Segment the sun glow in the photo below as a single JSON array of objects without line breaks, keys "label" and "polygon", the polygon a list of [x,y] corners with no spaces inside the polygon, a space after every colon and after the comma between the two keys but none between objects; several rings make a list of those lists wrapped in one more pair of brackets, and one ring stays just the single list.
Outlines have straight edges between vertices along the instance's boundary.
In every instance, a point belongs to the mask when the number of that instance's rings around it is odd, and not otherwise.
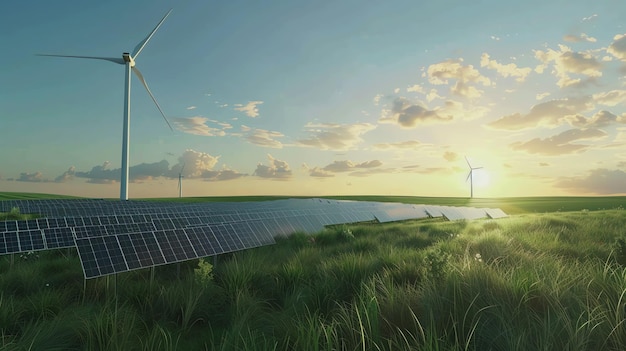
[{"label": "sun glow", "polygon": [[475,169],[473,172],[473,180],[474,186],[482,188],[485,188],[489,186],[490,182],[490,177],[489,172],[483,169]]}]

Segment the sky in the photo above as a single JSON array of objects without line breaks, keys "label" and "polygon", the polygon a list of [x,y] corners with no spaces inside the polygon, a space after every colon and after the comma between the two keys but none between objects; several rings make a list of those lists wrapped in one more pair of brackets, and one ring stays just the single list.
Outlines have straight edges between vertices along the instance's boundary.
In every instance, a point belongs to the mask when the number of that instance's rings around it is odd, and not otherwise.
[{"label": "sky", "polygon": [[176,197],[181,179],[183,196],[294,195],[353,195],[470,196],[469,162],[475,169],[472,177],[475,197],[626,195],[626,4],[623,0],[433,1],[398,0],[382,1],[206,1],[140,0],[132,1],[26,0],[10,4],[0,14],[0,140],[0,191],[31,192],[110,198],[119,198],[123,109],[124,67],[108,61],[37,56],[43,54],[119,57],[132,50],[152,30],[170,8],[172,12],[135,61],[174,130],[170,130],[139,80],[133,77],[131,95],[130,164],[129,198]]}]

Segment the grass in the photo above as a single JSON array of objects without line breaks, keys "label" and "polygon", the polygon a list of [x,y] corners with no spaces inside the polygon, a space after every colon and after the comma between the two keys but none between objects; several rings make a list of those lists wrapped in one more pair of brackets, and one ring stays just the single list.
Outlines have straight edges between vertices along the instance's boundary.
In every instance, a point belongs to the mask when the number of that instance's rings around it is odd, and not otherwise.
[{"label": "grass", "polygon": [[[311,236],[300,233],[277,239],[277,245],[221,256],[216,267],[203,260],[180,263],[180,275],[176,265],[157,267],[154,281],[148,269],[84,282],[76,252],[66,250],[48,251],[18,256],[0,256],[0,349],[15,350],[42,349],[88,349],[175,350],[179,349],[252,350],[527,350],[531,349],[596,350],[626,350],[626,211],[622,210],[626,198],[532,198],[486,199],[385,197],[360,197],[342,197],[343,199],[486,207],[499,207],[510,213],[521,213],[508,219],[446,222],[435,219],[395,223],[336,226]],[[234,201],[272,200],[280,197],[237,197]],[[17,211],[5,215],[11,220],[25,216]],[[0,193],[1,200],[21,195]],[[225,200],[221,198],[199,198],[192,201]]]},{"label": "grass", "polygon": [[[316,196],[323,198],[342,200],[389,202],[434,205],[460,206],[500,208],[509,214],[558,212],[566,212],[587,210],[592,211],[626,208],[626,196],[594,197],[526,197],[494,198],[441,197],[382,196],[359,195],[361,196]],[[151,198],[142,200],[174,202],[233,202],[256,201],[266,201],[293,198],[310,198],[305,196],[233,196],[231,197],[186,197],[181,199],[177,198]],[[0,200],[29,199],[76,198],[69,196],[47,194],[0,192]]]},{"label": "grass", "polygon": [[518,215],[507,219],[448,222],[430,220],[395,223],[340,226],[309,236],[299,233],[278,240],[276,245],[220,256],[215,268],[203,259],[181,263],[179,276],[176,265],[157,267],[153,282],[148,269],[87,281],[84,287],[77,254],[61,250],[16,257],[12,267],[7,256],[0,257],[0,349],[84,349],[181,350],[185,349],[246,350],[549,350],[626,350],[626,269],[618,256],[619,241],[626,239],[626,210],[601,210]]}]

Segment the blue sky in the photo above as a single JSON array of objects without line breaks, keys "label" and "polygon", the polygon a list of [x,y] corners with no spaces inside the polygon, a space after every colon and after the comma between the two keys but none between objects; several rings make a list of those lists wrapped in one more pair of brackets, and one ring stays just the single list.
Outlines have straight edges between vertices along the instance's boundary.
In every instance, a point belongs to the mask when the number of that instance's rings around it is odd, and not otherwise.
[{"label": "blue sky", "polygon": [[626,4],[622,1],[484,1],[471,3],[460,1],[273,1],[269,3],[234,1],[117,1],[101,2],[33,0],[15,3],[0,14],[0,40],[6,52],[0,58],[0,191],[27,191],[116,198],[119,194],[124,68],[106,61],[35,56],[45,54],[121,57],[143,39],[170,8],[174,10],[135,61],[174,128],[171,132],[137,78],[132,80],[130,161],[131,171],[130,197],[177,196],[178,174],[184,175],[183,186],[185,196],[274,194],[303,195],[362,194],[469,196],[467,156],[473,166],[485,167],[474,173],[475,196],[576,195],[626,194],[626,26]]}]

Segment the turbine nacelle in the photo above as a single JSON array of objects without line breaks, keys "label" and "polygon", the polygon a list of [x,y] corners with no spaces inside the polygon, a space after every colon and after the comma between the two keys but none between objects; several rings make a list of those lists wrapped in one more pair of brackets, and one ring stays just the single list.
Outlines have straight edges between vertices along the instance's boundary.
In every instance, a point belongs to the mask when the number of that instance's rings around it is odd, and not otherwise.
[{"label": "turbine nacelle", "polygon": [[125,63],[129,63],[131,68],[135,66],[135,62],[130,53],[123,53],[122,57]]}]

